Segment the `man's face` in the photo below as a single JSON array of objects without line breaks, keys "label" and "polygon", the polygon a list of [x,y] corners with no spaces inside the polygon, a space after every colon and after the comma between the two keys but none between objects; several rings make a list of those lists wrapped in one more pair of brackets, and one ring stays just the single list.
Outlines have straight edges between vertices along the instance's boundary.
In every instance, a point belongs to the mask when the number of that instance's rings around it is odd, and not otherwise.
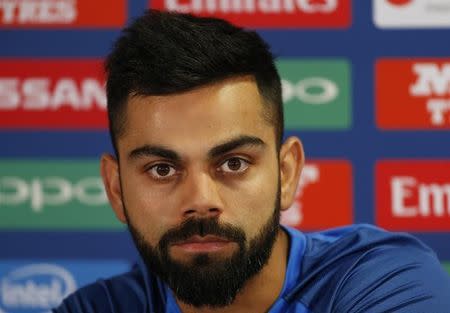
[{"label": "man's face", "polygon": [[[161,96],[131,97],[127,104],[125,134],[118,139],[120,183],[124,215],[118,214],[119,218],[127,222],[142,256],[153,270],[164,276],[164,272],[189,272],[198,275],[205,273],[204,280],[210,275],[214,276],[216,286],[221,284],[220,277],[229,274],[233,265],[242,268],[251,257],[265,263],[269,257],[278,226],[280,204],[279,170],[274,127],[264,118],[267,108],[263,103],[254,80],[248,76],[227,80],[177,95]],[[255,248],[266,250],[264,255],[250,255]],[[208,305],[224,305],[232,299],[222,302]],[[262,265],[258,269],[247,269],[257,273]],[[243,286],[236,286],[236,293]]]}]

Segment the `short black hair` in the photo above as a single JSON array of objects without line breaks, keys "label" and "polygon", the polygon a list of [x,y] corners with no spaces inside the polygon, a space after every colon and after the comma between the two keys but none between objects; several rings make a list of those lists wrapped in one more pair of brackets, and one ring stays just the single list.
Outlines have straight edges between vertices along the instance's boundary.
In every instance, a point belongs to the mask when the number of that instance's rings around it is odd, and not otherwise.
[{"label": "short black hair", "polygon": [[243,29],[221,19],[200,17],[186,14],[148,10],[122,31],[105,63],[107,77],[106,88],[110,135],[115,152],[118,158],[117,140],[125,131],[126,118],[125,111],[127,101],[130,96],[171,95],[236,76],[251,75],[255,78],[260,93],[269,109],[265,115],[274,126],[277,139],[277,148],[280,148],[284,130],[281,81],[274,63],[274,58],[268,46],[256,32]]}]

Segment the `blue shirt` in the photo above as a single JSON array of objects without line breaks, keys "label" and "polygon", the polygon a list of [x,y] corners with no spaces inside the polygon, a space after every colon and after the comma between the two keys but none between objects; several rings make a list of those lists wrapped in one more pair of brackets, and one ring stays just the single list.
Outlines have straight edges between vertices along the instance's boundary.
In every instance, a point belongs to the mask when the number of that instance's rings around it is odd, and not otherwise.
[{"label": "blue shirt", "polygon": [[[434,253],[427,247],[411,235],[387,232],[369,225],[354,225],[316,233],[304,234],[294,229],[282,226],[290,238],[288,262],[284,284],[280,295],[268,312],[273,313],[285,312],[308,313],[378,313],[385,312],[408,313],[450,313],[450,278],[443,269]],[[96,312],[156,313],[173,312],[181,312],[170,289],[162,281],[148,272],[142,262],[128,273],[108,279],[98,281],[79,290],[70,296],[53,312],[57,313]]]}]

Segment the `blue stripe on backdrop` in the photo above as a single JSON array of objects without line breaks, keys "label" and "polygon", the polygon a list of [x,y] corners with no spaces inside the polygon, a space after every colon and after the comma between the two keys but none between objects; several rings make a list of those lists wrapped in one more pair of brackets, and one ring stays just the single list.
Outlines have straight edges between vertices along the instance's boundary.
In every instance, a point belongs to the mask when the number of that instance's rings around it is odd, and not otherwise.
[{"label": "blue stripe on backdrop", "polygon": [[137,252],[127,231],[85,231],[81,232],[71,231],[54,232],[44,231],[26,231],[20,232],[0,231],[0,246],[8,248],[0,250],[0,259],[96,259],[127,259],[131,261],[136,260]]}]

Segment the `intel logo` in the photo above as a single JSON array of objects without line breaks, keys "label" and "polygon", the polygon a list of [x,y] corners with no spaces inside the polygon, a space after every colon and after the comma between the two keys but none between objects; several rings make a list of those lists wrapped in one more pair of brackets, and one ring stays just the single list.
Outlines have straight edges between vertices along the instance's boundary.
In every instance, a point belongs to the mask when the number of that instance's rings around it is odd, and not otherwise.
[{"label": "intel logo", "polygon": [[51,264],[31,264],[16,269],[8,273],[1,279],[0,286],[0,313],[16,313],[23,312],[38,313],[47,312],[52,308],[59,305],[64,298],[76,290],[76,283],[72,275],[66,270],[59,266]]}]

